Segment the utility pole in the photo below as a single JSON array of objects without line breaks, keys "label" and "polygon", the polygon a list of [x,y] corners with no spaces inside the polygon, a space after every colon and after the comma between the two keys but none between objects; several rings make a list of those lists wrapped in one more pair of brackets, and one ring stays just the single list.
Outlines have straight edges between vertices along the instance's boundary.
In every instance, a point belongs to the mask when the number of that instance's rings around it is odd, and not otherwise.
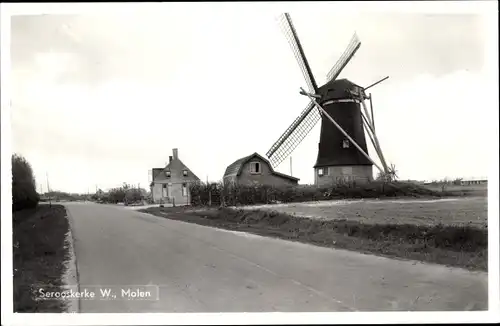
[{"label": "utility pole", "polygon": [[48,176],[48,172],[46,172],[46,178],[47,186],[47,190],[49,201],[49,206],[51,209],[51,202],[50,189]]}]

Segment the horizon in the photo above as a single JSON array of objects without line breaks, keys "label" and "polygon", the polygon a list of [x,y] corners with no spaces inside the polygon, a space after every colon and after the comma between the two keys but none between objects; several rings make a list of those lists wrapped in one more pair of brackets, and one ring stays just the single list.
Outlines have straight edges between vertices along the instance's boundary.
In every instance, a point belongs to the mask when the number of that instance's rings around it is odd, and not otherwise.
[{"label": "horizon", "polygon": [[[152,11],[135,14],[106,16],[14,16],[11,27],[12,121],[13,151],[25,157],[32,166],[38,189],[48,175],[51,190],[72,193],[87,193],[86,189],[109,189],[127,182],[149,190],[149,173],[152,168],[165,166],[173,148],[179,148],[179,158],[203,181],[220,181],[226,167],[237,159],[255,152],[263,155],[308,103],[298,92],[305,82],[291,49],[279,27],[275,13],[250,11],[246,17],[229,15],[213,6],[209,14],[201,10],[172,14],[166,5]],[[326,10],[311,18],[307,12],[289,10],[317,83],[322,84],[329,69],[333,66],[355,31],[363,44],[339,78],[347,78],[360,85],[368,85],[388,75],[389,79],[372,89],[377,134],[388,163],[395,163],[400,180],[429,180],[484,178],[488,173],[489,147],[483,139],[491,139],[487,116],[496,109],[486,101],[484,90],[489,89],[486,30],[486,16],[478,14],[443,14],[377,13],[337,14],[333,3],[330,11]],[[292,154],[293,176],[300,178],[300,184],[312,184],[319,132],[319,122]],[[290,175],[289,156],[276,170]],[[379,161],[368,141],[369,156]]]},{"label": "horizon", "polygon": [[[447,178],[432,180],[417,180],[407,179],[403,180],[401,179],[395,180],[401,182],[407,182],[405,181],[424,183],[435,183],[452,182],[455,180],[459,179],[463,181],[475,181],[484,180],[488,181],[488,177],[471,177],[469,178],[459,178],[445,179]],[[49,193],[57,192],[64,193],[71,195],[89,195],[97,193],[97,191],[79,192],[70,192],[62,190],[56,189],[52,189],[39,192],[37,187],[37,192],[41,195],[45,195]],[[104,192],[108,192],[114,188],[118,188],[122,185],[116,185],[115,187],[107,188],[96,188]],[[142,187],[141,185],[140,189],[150,192],[150,187]],[[300,184],[299,182],[299,186],[304,186],[311,185],[313,184]],[[133,189],[137,189],[134,184],[129,184]],[[209,179],[209,183],[216,183],[221,181],[210,181]],[[206,183],[206,181],[200,180],[201,183]],[[43,185],[41,185],[41,189],[43,189]],[[37,184],[40,185],[40,183]]]}]

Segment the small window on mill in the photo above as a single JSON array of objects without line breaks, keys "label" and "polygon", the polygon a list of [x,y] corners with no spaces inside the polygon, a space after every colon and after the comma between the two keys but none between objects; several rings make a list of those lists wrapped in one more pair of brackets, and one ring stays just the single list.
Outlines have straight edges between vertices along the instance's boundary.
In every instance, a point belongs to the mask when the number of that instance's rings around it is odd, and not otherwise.
[{"label": "small window on mill", "polygon": [[168,169],[166,172],[165,170],[165,174],[168,179],[171,175],[171,173]]},{"label": "small window on mill", "polygon": [[183,170],[183,176],[186,177],[188,176],[188,171],[187,170]]},{"label": "small window on mill", "polygon": [[344,141],[343,139],[342,146],[344,148],[349,148],[349,141],[350,140],[346,139]]},{"label": "small window on mill", "polygon": [[323,168],[319,168],[318,171],[318,176],[323,176],[324,174],[324,169]]}]

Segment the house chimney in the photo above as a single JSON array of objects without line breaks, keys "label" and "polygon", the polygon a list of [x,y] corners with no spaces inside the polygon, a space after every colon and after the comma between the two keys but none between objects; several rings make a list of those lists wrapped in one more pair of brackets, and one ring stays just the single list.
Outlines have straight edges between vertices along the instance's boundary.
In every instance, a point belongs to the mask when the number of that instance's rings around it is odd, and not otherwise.
[{"label": "house chimney", "polygon": [[178,150],[179,149],[175,148],[173,150],[173,159],[177,160],[178,158]]},{"label": "house chimney", "polygon": [[172,160],[172,156],[169,156],[169,164]]}]

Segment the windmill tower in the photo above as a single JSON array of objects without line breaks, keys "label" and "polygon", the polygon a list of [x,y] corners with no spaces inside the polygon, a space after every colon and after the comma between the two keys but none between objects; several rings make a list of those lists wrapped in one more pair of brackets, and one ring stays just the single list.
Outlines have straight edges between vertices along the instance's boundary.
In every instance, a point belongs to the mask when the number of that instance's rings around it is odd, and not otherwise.
[{"label": "windmill tower", "polygon": [[[373,107],[369,116],[365,100],[369,99],[371,105],[371,93],[368,97],[365,91],[388,78],[387,77],[365,88],[355,84],[347,79],[336,79],[360,47],[361,43],[355,33],[343,54],[327,75],[327,81],[325,85],[318,87],[292,22],[289,14],[285,13],[282,17],[283,28],[308,85],[309,93],[301,89],[301,94],[309,97],[311,101],[302,112],[274,144],[266,154],[274,168],[286,159],[307,135],[320,119],[321,129],[317,159],[314,166],[315,176],[315,184],[319,185],[342,181],[363,180],[373,180],[373,164],[377,167],[383,176],[390,176],[390,171],[384,159],[376,134],[373,119]],[[382,164],[382,168],[369,157],[365,135],[365,130],[368,135]]]}]

